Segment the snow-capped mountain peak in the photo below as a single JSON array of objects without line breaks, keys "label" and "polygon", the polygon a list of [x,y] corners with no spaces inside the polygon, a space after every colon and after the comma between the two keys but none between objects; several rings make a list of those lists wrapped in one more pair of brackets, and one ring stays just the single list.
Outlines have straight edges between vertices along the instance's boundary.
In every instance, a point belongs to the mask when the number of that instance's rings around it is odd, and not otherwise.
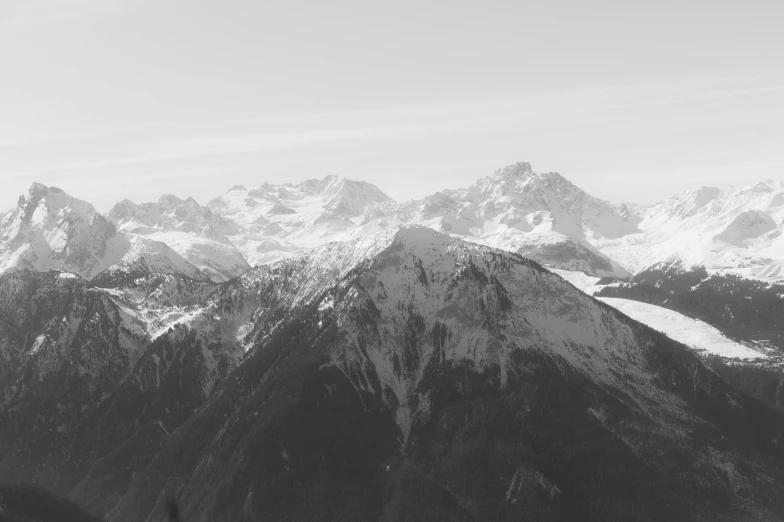
[{"label": "snow-capped mountain peak", "polygon": [[530,176],[535,174],[530,163],[528,162],[519,162],[497,169],[491,177],[493,178],[502,180],[517,179]]},{"label": "snow-capped mountain peak", "polygon": [[116,231],[114,225],[97,212],[91,204],[70,196],[59,188],[33,183],[27,195],[19,198],[17,207],[5,215],[0,222],[0,272],[17,268],[27,268],[35,270],[59,269],[76,273],[89,279],[105,268],[120,260],[129,248],[128,241]]}]

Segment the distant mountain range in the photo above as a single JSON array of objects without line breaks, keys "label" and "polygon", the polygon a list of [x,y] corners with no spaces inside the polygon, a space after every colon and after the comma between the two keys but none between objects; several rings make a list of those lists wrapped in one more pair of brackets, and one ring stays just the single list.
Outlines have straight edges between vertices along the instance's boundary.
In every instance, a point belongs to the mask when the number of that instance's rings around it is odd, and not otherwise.
[{"label": "distant mountain range", "polygon": [[126,264],[151,249],[162,255],[160,247],[139,246],[154,240],[169,246],[181,259],[166,251],[171,265],[193,273],[184,260],[215,282],[231,279],[260,264],[274,262],[328,242],[348,240],[400,225],[417,224],[473,242],[524,254],[547,264],[599,276],[626,277],[661,263],[679,263],[771,281],[783,279],[784,245],[780,230],[784,221],[784,182],[769,181],[722,191],[708,187],[686,192],[656,205],[612,204],[591,196],[557,173],[536,174],[526,162],[506,167],[462,190],[444,190],[420,200],[397,204],[374,185],[335,176],[276,186],[265,183],[257,188],[235,187],[201,207],[195,200],[164,195],[155,203],[136,204],[125,199],[102,216],[90,205],[55,189],[35,183],[16,208],[3,215],[0,222],[0,272],[17,267],[64,269],[90,279],[121,260]]}]

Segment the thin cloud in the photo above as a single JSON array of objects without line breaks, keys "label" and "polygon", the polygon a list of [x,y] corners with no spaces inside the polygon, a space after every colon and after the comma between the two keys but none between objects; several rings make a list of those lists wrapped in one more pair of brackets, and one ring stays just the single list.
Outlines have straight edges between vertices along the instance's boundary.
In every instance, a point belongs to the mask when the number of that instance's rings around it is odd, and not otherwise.
[{"label": "thin cloud", "polygon": [[141,155],[95,161],[77,162],[31,169],[13,174],[15,178],[28,177],[46,173],[149,163],[172,160],[246,153],[338,142],[353,143],[361,141],[378,140],[412,139],[447,135],[470,132],[483,132],[492,127],[492,120],[467,119],[430,122],[415,122],[403,124],[358,128],[313,130],[276,133],[254,133],[231,135],[202,136],[193,138],[160,141],[151,146],[149,152]]}]

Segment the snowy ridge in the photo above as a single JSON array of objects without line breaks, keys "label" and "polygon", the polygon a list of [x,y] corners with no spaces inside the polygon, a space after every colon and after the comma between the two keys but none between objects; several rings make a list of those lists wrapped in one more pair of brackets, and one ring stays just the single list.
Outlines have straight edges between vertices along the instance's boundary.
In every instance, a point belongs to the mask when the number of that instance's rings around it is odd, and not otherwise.
[{"label": "snowy ridge", "polygon": [[637,230],[635,221],[614,206],[590,196],[556,173],[536,174],[526,162],[503,168],[466,189],[442,191],[421,200],[397,204],[372,185],[331,176],[294,185],[277,186],[265,184],[254,190],[238,185],[207,205],[216,213],[238,225],[240,232],[229,238],[252,265],[276,261],[328,242],[348,240],[403,225],[416,224],[478,243],[537,256],[543,260],[562,263],[567,267],[583,269],[597,275],[629,276],[628,272],[592,246],[587,240],[591,238],[614,238]]},{"label": "snowy ridge", "polygon": [[208,277],[191,263],[184,259],[165,243],[132,236],[130,240],[130,249],[117,264],[110,266],[100,277],[112,277],[120,273],[135,277],[142,277],[152,274],[178,274],[197,281],[209,281]]},{"label": "snowy ridge", "polygon": [[190,265],[194,266],[213,281],[225,281],[241,274],[250,268],[240,252],[229,241],[228,236],[237,233],[236,225],[216,215],[209,209],[200,205],[192,198],[182,200],[172,195],[164,195],[155,203],[136,204],[128,200],[124,200],[113,207],[107,216],[119,229],[133,238],[145,238],[149,240],[166,244]]},{"label": "snowy ridge", "polygon": [[615,239],[593,240],[592,244],[621,263],[633,273],[657,264],[679,262],[687,269],[693,266],[703,266],[710,272],[733,273],[746,277],[777,281],[783,279],[784,245],[781,228],[784,221],[784,182],[768,181],[723,190],[707,187],[684,192],[664,202],[637,210],[640,220],[639,227],[642,232]]},{"label": "snowy ridge", "polygon": [[225,194],[211,201],[207,206],[225,218],[237,224],[239,231],[229,239],[240,250],[251,265],[258,265],[281,259],[327,242],[348,239],[366,211],[376,205],[391,202],[389,197],[369,183],[353,181],[338,176],[328,176],[320,180],[312,179],[295,185],[289,184],[277,186],[265,183],[258,188],[249,190],[241,186],[235,186]]},{"label": "snowy ridge", "polygon": [[263,184],[253,189],[237,185],[205,206],[167,194],[154,203],[136,204],[127,200],[116,204],[103,220],[89,204],[71,198],[58,189],[35,184],[27,197],[21,198],[17,208],[0,217],[0,271],[16,267],[44,270],[54,268],[72,271],[90,279],[131,252],[134,237],[162,242],[214,282],[223,282],[243,274],[248,268],[300,255],[323,244],[369,236],[403,225],[417,224],[465,240],[527,255],[545,264],[598,276],[625,278],[645,268],[662,263],[680,262],[684,267],[704,266],[711,272],[733,272],[741,276],[776,281],[784,279],[784,241],[781,228],[784,218],[784,182],[769,181],[724,190],[708,187],[687,191],[657,205],[612,204],[591,196],[557,173],[535,173],[528,162],[505,167],[463,189],[441,191],[422,199],[397,204],[372,184],[333,176],[285,185]]}]

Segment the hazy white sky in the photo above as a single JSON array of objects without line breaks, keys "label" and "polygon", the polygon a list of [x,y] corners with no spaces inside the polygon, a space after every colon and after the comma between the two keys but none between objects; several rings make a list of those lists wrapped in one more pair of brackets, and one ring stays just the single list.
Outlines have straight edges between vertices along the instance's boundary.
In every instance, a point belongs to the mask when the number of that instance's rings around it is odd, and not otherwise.
[{"label": "hazy white sky", "polygon": [[615,201],[650,202],[701,184],[725,186],[784,176],[784,1],[508,1],[437,2],[192,0],[2,0],[0,12],[0,212],[12,207],[33,180],[55,185],[105,211],[122,198],[149,202],[168,192],[206,202],[238,182],[251,186],[339,174],[372,182],[397,200],[420,197],[442,188],[462,187],[506,164],[529,160],[537,171],[558,171],[592,194]]}]

